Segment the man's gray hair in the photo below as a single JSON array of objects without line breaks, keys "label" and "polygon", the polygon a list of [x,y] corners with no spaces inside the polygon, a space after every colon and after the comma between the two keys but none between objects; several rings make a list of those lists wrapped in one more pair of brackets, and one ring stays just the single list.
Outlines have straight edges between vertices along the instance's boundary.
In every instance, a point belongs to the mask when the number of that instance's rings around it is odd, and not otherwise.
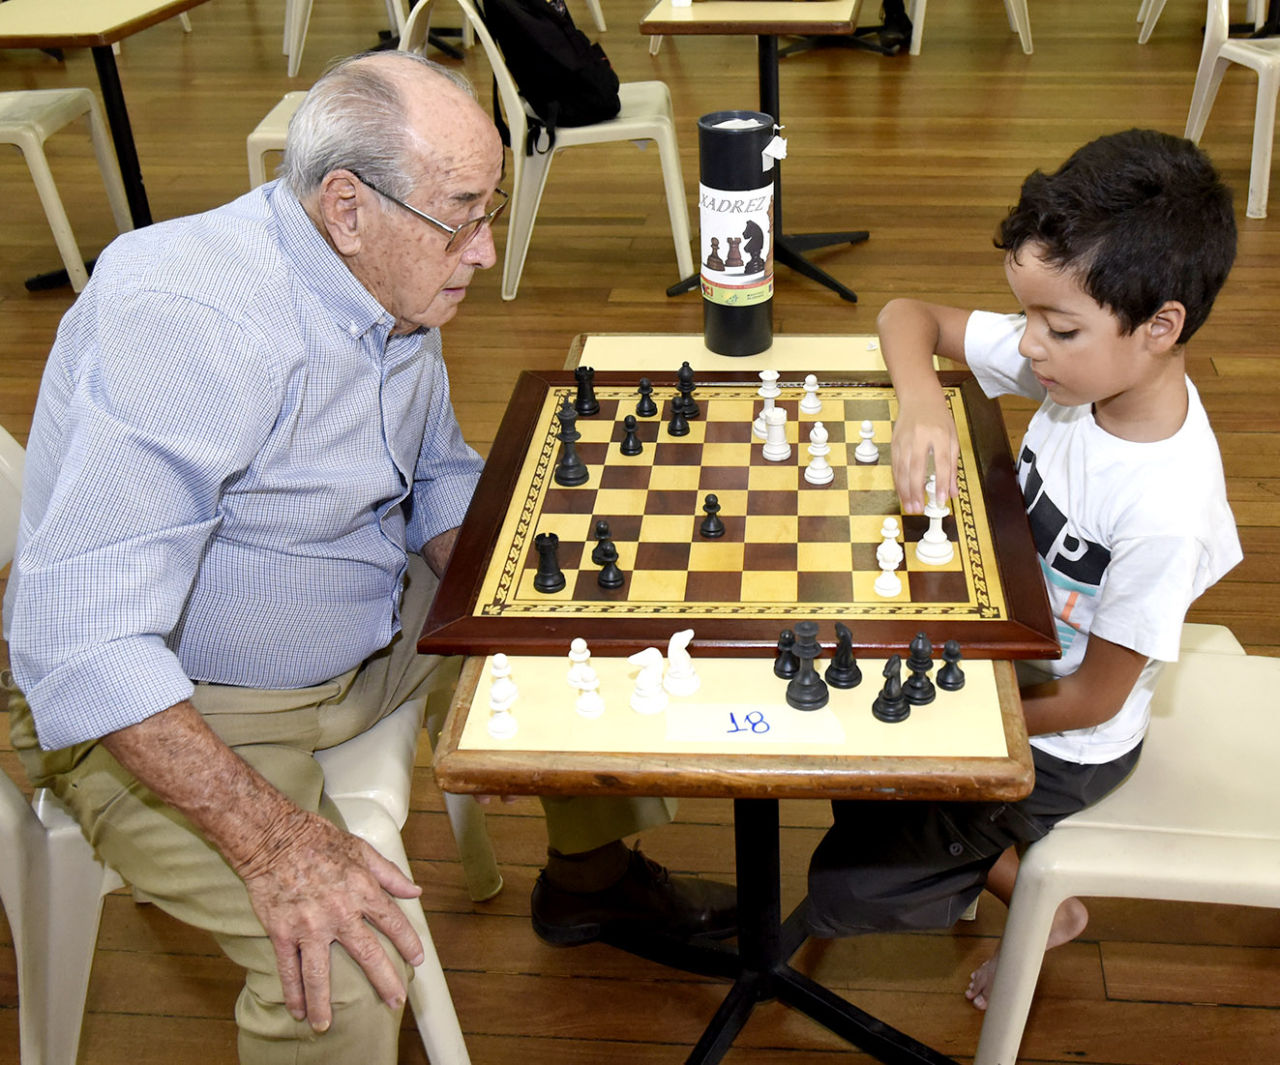
[{"label": "man's gray hair", "polygon": [[396,59],[421,65],[444,77],[475,99],[474,89],[464,77],[413,52],[390,51],[365,53],[344,59],[325,72],[308,93],[289,123],[280,177],[293,194],[301,200],[317,190],[326,174],[339,169],[353,170],[380,189],[402,200],[410,197],[423,170],[410,153],[403,83],[390,74],[384,64],[361,62],[373,56]]}]

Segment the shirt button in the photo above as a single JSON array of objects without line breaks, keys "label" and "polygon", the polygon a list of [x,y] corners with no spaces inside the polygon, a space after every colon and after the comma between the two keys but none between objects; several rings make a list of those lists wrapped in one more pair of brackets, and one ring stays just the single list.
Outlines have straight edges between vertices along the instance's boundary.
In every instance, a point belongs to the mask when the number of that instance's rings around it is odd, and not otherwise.
[{"label": "shirt button", "polygon": [[962,855],[964,850],[963,845],[957,842],[953,842],[948,846],[949,853],[954,857],[958,857]]}]

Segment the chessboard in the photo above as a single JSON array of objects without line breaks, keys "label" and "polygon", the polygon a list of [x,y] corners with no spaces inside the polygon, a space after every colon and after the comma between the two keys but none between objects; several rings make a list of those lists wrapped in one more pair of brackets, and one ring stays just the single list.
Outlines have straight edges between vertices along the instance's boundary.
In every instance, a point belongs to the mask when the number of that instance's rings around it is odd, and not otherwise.
[{"label": "chessboard", "polygon": [[[773,655],[780,632],[805,619],[820,622],[823,642],[832,643],[837,620],[851,628],[859,652],[902,650],[922,630],[936,643],[957,639],[967,658],[1057,657],[1058,647],[1000,413],[965,372],[940,375],[960,436],[959,494],[942,526],[955,551],[944,565],[922,563],[913,550],[931,524],[923,515],[903,515],[889,468],[889,445],[897,401],[885,374],[817,373],[821,412],[802,412],[804,375],[784,374],[774,405],[787,411],[788,460],[770,462],[752,428],[761,407],[759,376],[744,370],[699,373],[693,397],[701,410],[682,437],[668,432],[677,374],[650,374],[659,411],[637,419],[638,455],[621,454],[625,417],[636,412],[639,374],[600,371],[593,376],[599,412],[576,419],[576,451],[588,473],[584,483],[566,488],[553,476],[564,451],[557,411],[576,397],[578,381],[569,372],[525,372],[514,392],[419,643],[425,652],[563,655],[573,637],[586,637],[597,655],[623,655],[666,642],[675,630],[694,629],[693,651],[718,656]],[[901,529],[900,592],[886,597],[875,589],[884,519],[895,518]],[[601,588],[591,556],[599,521],[607,522],[624,581],[617,589]],[[540,562],[534,539],[555,532],[564,588],[551,594],[534,588]],[[817,420],[827,431],[832,482],[820,486],[805,481],[809,432]],[[711,540],[699,533],[707,494],[716,494],[725,533]],[[854,455],[865,422],[870,422],[878,461],[860,462]]]}]

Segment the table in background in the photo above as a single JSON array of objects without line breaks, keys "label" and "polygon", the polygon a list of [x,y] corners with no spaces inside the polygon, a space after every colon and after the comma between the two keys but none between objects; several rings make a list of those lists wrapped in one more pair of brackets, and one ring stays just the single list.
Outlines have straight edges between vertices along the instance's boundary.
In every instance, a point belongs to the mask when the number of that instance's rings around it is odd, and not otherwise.
[{"label": "table in background", "polygon": [[[480,720],[469,721],[473,704],[487,713],[487,659],[467,659],[434,757],[437,777],[443,790],[454,792],[559,795],[602,794],[733,798],[739,921],[738,949],[670,941],[658,936],[608,938],[613,945],[678,969],[733,980],[733,986],[686,1061],[706,1065],[721,1060],[757,1003],[774,997],[805,1013],[845,1039],[891,1065],[955,1065],[951,1060],[892,1028],[790,967],[788,961],[806,938],[798,913],[785,920],[780,909],[779,799],[1015,799],[1029,792],[1033,779],[1031,757],[1012,663],[1001,661],[971,663],[973,688],[993,693],[989,707],[982,699],[966,708],[975,722],[950,732],[944,719],[917,713],[914,728],[925,743],[896,743],[906,732],[881,733],[890,746],[873,749],[857,736],[840,744],[805,740],[806,721],[799,724],[795,739],[766,752],[709,751],[697,742],[672,742],[665,732],[667,715],[645,718],[613,703],[623,717],[607,750],[591,750],[579,717],[564,714],[571,737],[553,721],[534,726],[539,694],[559,690],[567,666],[564,658],[512,658],[515,675],[525,681],[515,713],[525,720],[524,740],[492,741]],[[868,336],[777,336],[768,352],[734,360],[709,352],[700,336],[592,335],[575,338],[566,365],[644,371],[688,360],[696,370],[846,368],[851,371],[883,370],[876,338]],[[705,689],[721,699],[735,684],[743,686],[735,696],[759,705],[760,690],[782,691],[768,658],[702,660]],[[867,724],[877,682],[873,669],[856,690],[832,692],[832,705],[849,721]],[[625,690],[626,660],[595,659],[603,689]]]},{"label": "table in background", "polygon": [[[836,36],[853,34],[855,0],[810,0],[801,3],[790,0],[754,0],[744,3],[737,0],[704,0],[682,7],[674,6],[672,0],[661,0],[642,20],[639,31],[645,35],[755,35],[758,39],[760,110],[781,126],[779,99],[778,35]],[[783,226],[781,163],[774,166],[774,260],[828,287],[850,302],[858,301],[855,293],[804,257],[804,251],[837,244],[858,243],[869,238],[867,230],[787,235]],[[696,285],[696,277],[671,291]]]},{"label": "table in background", "polygon": [[134,225],[140,227],[151,224],[152,220],[112,45],[139,31],[169,19],[200,4],[206,0],[8,0],[0,5],[0,49],[34,48],[47,49],[90,47]]}]

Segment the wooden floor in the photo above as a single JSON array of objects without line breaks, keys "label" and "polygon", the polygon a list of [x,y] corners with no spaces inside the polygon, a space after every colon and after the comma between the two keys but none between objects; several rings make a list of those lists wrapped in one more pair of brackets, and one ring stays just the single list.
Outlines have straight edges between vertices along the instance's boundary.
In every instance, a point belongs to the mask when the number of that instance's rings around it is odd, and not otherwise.
[{"label": "wooden floor", "polygon": [[[882,303],[900,292],[1013,310],[991,234],[1027,171],[1055,165],[1085,139],[1132,124],[1182,131],[1197,60],[1203,0],[1170,2],[1151,44],[1136,45],[1136,0],[1031,4],[1036,54],[1024,57],[997,0],[955,0],[931,5],[923,56],[887,58],[835,48],[783,60],[780,96],[789,145],[786,197],[788,229],[870,228],[869,243],[818,253],[817,260],[860,294],[856,307],[783,269],[774,298],[776,333],[870,333]],[[720,984],[682,976],[596,946],[560,951],[541,946],[528,928],[528,894],[544,848],[538,806],[528,799],[495,812],[489,823],[508,886],[494,902],[473,906],[466,897],[439,795],[421,767],[406,840],[476,1065],[681,1062],[723,994]],[[1210,1065],[1275,1061],[1280,1043],[1280,911],[1098,901],[1084,938],[1050,955],[1024,1044],[1024,1062]],[[578,332],[698,332],[702,320],[697,296],[668,299],[663,290],[677,278],[655,152],[624,145],[574,151],[556,160],[517,302],[499,300],[497,270],[479,279],[445,339],[460,420],[471,442],[486,450],[519,369],[559,367]],[[285,90],[306,87],[329,58],[370,45],[385,14],[378,1],[317,2],[300,77],[290,82],[279,50],[284,0],[216,0],[192,11],[193,34],[167,22],[125,42],[119,62],[155,216],[160,219],[211,208],[247,189],[244,136]],[[1239,261],[1211,319],[1191,345],[1190,367],[1219,435],[1247,559],[1195,607],[1192,618],[1228,624],[1252,653],[1280,655],[1280,227],[1280,220],[1244,220],[1255,79],[1237,68],[1229,73],[1204,142],[1237,192],[1241,230]],[[122,894],[107,899],[80,1059],[95,1065],[234,1062],[235,971],[206,940]],[[978,921],[952,934],[874,937],[806,948],[801,966],[959,1060],[972,1058],[981,1021],[960,996],[970,970],[993,949],[1004,917],[1000,904],[985,899]],[[0,423],[25,441],[43,362],[70,293],[26,293],[22,279],[57,264],[55,248],[19,155],[0,156]],[[669,38],[655,59],[635,30],[647,0],[607,0],[605,47],[623,79],[663,78],[673,90],[691,205],[697,179],[696,117],[712,110],[757,106],[755,42],[747,38]],[[773,1004],[760,1009],[726,1060],[739,1065],[798,1065],[865,1060],[809,1022]],[[678,870],[732,877],[728,803],[687,802],[677,823],[644,839],[646,849]],[[108,240],[112,229],[85,137],[54,136],[48,150],[86,255]],[[36,52],[0,52],[0,90],[96,83],[88,54],[70,54],[64,66]],[[784,891],[793,902],[829,811],[820,803],[784,803]],[[17,999],[9,931],[0,923],[0,1065],[17,1063]],[[488,76],[478,52],[465,62],[487,99]],[[406,1037],[401,1060],[422,1062],[421,1044]],[[21,777],[2,732],[0,765]],[[1006,407],[1012,432],[1026,420],[1026,406]]]}]

